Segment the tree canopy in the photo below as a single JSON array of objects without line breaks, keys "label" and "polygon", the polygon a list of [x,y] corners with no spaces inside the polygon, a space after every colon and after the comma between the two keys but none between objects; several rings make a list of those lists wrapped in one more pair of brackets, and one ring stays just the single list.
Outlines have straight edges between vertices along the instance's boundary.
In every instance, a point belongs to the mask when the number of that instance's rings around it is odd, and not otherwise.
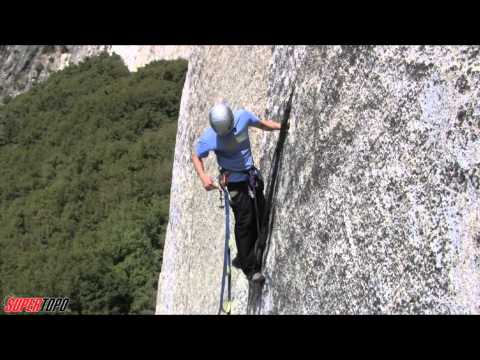
[{"label": "tree canopy", "polygon": [[71,312],[82,314],[153,313],[169,207],[169,196],[178,111],[187,65],[185,60],[155,61],[131,74],[118,55],[101,54],[53,74],[44,82],[0,107],[0,285],[2,300],[8,295],[25,296],[71,297]]}]

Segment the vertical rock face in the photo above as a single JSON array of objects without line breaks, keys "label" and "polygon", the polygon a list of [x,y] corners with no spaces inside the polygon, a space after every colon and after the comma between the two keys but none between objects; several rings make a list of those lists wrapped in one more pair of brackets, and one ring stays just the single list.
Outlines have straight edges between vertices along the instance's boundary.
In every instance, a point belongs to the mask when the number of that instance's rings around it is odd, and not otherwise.
[{"label": "vertical rock face", "polygon": [[54,72],[63,68],[71,62],[75,63],[87,56],[91,56],[107,49],[107,46],[87,46],[65,45],[10,45],[6,46],[0,46],[0,100],[6,96],[15,96],[22,92],[27,90],[35,83],[46,79],[50,73]]},{"label": "vertical rock face", "polygon": [[0,104],[5,96],[15,96],[27,90],[35,83],[45,80],[51,73],[62,69],[66,66],[77,63],[86,57],[96,55],[103,51],[120,55],[131,71],[136,71],[140,67],[154,60],[163,59],[168,60],[178,58],[188,58],[190,51],[190,46],[141,46],[83,45],[9,45],[0,47]]},{"label": "vertical rock face", "polygon": [[[191,163],[192,146],[208,122],[206,115],[212,103],[224,98],[235,108],[244,107],[261,114],[265,111],[267,95],[267,85],[268,63],[271,56],[271,48],[265,47],[210,46],[212,47],[196,47],[191,53],[189,67],[183,92],[178,125],[172,182],[169,222],[160,278],[157,313],[211,313],[217,310],[223,257],[224,231],[223,209],[219,209],[219,195],[217,191],[205,192],[194,173]],[[216,175],[217,167],[215,159],[211,156],[205,163],[207,171],[212,175]],[[234,278],[237,283],[243,283],[239,273],[235,273]],[[260,140],[252,136],[251,141]],[[245,290],[241,296],[246,297]]]},{"label": "vertical rock face", "polygon": [[[235,107],[246,107],[261,116],[278,120],[283,117],[289,97],[293,94],[289,119],[290,129],[284,146],[278,179],[278,189],[272,205],[275,215],[264,270],[267,279],[257,312],[265,314],[398,313],[480,313],[480,138],[480,47],[367,47],[333,46],[325,47],[197,47],[191,55],[181,106],[173,172],[170,215],[162,272],[160,276],[157,313],[217,313],[223,255],[223,210],[219,209],[218,192],[204,192],[189,160],[194,142],[207,122],[207,110],[216,99],[225,98]],[[251,134],[255,158],[267,179],[278,134],[252,129]],[[233,313],[246,313],[248,285],[242,275],[233,270]],[[213,155],[207,162],[208,173],[216,175],[216,164]]]}]

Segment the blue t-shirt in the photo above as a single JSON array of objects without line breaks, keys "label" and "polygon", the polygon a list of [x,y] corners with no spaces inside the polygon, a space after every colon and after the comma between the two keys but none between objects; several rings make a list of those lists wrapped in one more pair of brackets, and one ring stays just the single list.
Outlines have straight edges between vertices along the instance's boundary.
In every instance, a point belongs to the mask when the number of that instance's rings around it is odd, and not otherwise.
[{"label": "blue t-shirt", "polygon": [[243,171],[247,170],[253,166],[253,160],[248,131],[249,126],[258,124],[261,121],[251,112],[242,109],[234,112],[234,128],[232,132],[224,136],[220,136],[210,127],[206,128],[198,141],[196,148],[196,153],[198,157],[203,158],[207,157],[210,151],[215,152],[219,166],[230,171],[228,182],[238,182],[248,180],[248,175],[237,171]]}]

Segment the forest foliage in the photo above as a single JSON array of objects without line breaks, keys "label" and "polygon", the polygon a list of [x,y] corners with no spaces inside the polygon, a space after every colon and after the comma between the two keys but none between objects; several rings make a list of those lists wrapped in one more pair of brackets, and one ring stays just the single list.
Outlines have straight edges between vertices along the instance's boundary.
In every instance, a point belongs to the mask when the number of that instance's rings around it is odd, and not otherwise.
[{"label": "forest foliage", "polygon": [[168,217],[172,166],[180,99],[187,68],[186,60],[155,61],[131,74],[118,55],[101,54],[53,74],[44,82],[36,85],[29,91],[12,99],[0,108],[0,283],[2,301],[7,295],[26,296],[71,297],[71,313],[84,314],[149,314],[154,312],[157,284]]}]

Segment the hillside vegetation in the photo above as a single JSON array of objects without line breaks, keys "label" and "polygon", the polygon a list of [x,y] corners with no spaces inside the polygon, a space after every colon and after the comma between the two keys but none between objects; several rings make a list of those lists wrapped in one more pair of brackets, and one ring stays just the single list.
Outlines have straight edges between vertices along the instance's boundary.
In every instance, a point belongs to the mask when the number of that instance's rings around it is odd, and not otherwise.
[{"label": "hillside vegetation", "polygon": [[103,54],[53,74],[44,82],[0,107],[0,285],[2,301],[7,295],[27,296],[71,297],[71,312],[80,314],[153,313],[168,213],[172,163],[179,106],[187,65],[185,60],[155,61],[131,74],[119,56]]}]

